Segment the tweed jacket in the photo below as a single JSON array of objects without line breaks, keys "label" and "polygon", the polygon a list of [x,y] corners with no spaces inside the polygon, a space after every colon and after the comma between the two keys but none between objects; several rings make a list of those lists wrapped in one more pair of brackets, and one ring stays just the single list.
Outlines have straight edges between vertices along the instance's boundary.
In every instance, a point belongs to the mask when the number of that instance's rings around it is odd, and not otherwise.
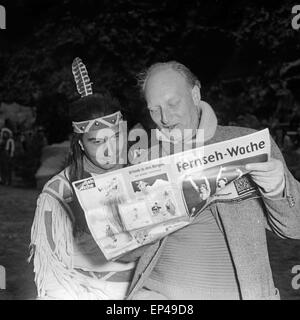
[{"label": "tweed jacket", "polygon": [[[240,289],[242,299],[250,300],[253,299],[280,299],[279,293],[274,285],[268,253],[266,235],[266,229],[270,230],[282,238],[291,239],[300,239],[300,184],[294,178],[287,168],[281,152],[272,139],[271,156],[282,161],[285,169],[285,188],[283,197],[269,198],[260,191],[261,196],[240,201],[234,200],[213,203],[205,210],[210,210],[224,234],[232,258]],[[127,299],[132,299],[136,293],[140,290],[152,271],[169,237],[167,237],[146,248],[139,260],[134,277],[128,292]],[[217,126],[213,137],[206,141],[205,145],[219,142],[243,136],[254,132],[254,130],[245,128],[226,126]]]}]

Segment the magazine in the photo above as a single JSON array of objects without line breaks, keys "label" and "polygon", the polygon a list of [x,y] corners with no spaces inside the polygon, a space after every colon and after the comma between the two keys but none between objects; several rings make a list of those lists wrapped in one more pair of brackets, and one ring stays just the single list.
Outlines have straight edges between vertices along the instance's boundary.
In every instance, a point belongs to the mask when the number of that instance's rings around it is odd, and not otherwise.
[{"label": "magazine", "polygon": [[215,201],[231,201],[235,199],[239,201],[251,197],[259,196],[258,190],[244,166],[248,163],[264,162],[269,160],[271,146],[269,131],[265,129],[249,135],[186,151],[124,168],[100,175],[73,182],[74,189],[85,214],[88,226],[96,242],[108,260],[113,260],[141,246],[158,240],[175,231],[188,225],[210,204]]}]

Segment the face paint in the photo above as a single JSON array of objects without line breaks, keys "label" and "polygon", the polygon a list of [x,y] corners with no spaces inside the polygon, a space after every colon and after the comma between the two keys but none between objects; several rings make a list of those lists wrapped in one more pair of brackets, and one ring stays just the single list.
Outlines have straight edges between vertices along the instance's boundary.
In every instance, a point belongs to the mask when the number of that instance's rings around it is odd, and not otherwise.
[{"label": "face paint", "polygon": [[117,157],[116,152],[117,148],[116,143],[116,139],[114,139],[115,131],[109,128],[105,129],[104,129],[97,131],[96,137],[97,141],[101,141],[101,142],[96,150],[96,152],[95,157],[97,162],[101,165],[109,165],[116,164],[117,162]]},{"label": "face paint", "polygon": [[125,163],[120,161],[125,156],[124,154],[126,151],[126,123],[122,126],[120,122],[120,125],[109,128],[102,129],[97,131],[92,131],[84,134],[83,139],[84,148],[85,152],[91,161],[96,165],[104,169],[110,169],[120,164]]}]

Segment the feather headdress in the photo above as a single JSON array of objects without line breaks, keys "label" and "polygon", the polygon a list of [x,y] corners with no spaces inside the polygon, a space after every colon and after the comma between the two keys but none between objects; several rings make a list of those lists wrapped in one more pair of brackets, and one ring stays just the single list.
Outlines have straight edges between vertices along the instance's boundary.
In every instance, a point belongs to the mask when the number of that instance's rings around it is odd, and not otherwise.
[{"label": "feather headdress", "polygon": [[[85,133],[90,131],[97,130],[114,126],[119,124],[122,120],[122,115],[120,111],[116,112],[116,113],[99,118],[95,119],[78,122],[72,122],[74,131],[76,133]],[[86,67],[80,58],[76,57],[73,61],[72,66],[72,71],[76,84],[77,90],[81,97],[82,98],[87,97],[85,96],[93,95],[92,84],[89,77],[88,72]]]},{"label": "feather headdress", "polygon": [[94,94],[93,93],[92,88],[92,84],[89,77],[86,67],[80,58],[76,57],[73,61],[72,66],[72,71],[76,84],[77,90],[81,97],[83,97]]}]

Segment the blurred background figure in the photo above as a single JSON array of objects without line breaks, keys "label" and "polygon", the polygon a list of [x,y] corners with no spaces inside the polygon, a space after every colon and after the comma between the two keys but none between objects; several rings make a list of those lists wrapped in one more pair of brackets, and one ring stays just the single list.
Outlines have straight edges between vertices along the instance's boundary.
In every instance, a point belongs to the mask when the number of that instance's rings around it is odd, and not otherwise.
[{"label": "blurred background figure", "polygon": [[1,179],[1,183],[5,185],[11,185],[12,181],[13,163],[14,154],[15,150],[15,143],[13,137],[13,132],[8,127],[8,121],[5,121],[5,126],[1,129],[0,140],[0,161]]}]

